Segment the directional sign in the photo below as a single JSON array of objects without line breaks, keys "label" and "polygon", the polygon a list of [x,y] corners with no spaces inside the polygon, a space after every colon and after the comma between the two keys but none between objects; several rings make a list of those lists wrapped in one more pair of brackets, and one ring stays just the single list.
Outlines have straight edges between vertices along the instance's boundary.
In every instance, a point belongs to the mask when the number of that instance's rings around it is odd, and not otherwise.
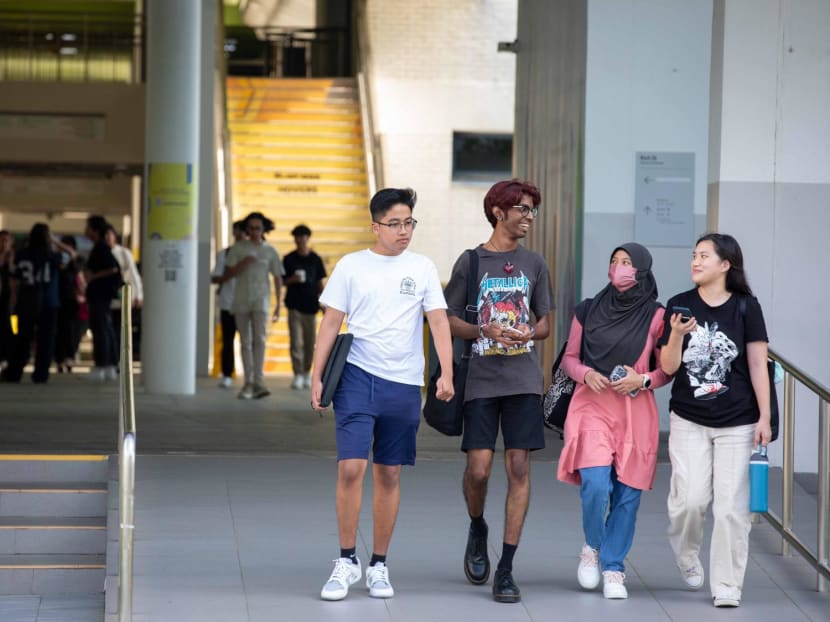
[{"label": "directional sign", "polygon": [[636,152],[635,212],[635,241],[648,246],[688,247],[694,243],[694,204],[695,158],[693,153]]}]

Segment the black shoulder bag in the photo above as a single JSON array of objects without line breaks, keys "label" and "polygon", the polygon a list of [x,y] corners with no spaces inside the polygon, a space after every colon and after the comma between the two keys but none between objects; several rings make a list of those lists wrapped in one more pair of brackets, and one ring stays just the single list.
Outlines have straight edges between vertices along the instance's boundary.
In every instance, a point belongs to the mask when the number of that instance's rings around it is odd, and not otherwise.
[{"label": "black shoulder bag", "polygon": [[[429,380],[426,391],[426,399],[423,409],[424,418],[428,425],[447,436],[458,436],[462,434],[463,428],[463,414],[464,394],[472,340],[465,340],[463,354],[460,361],[453,361],[453,373],[454,397],[448,402],[442,401],[436,398],[437,381],[441,374],[440,363]],[[477,323],[477,312],[470,309],[476,307],[477,299],[478,256],[475,249],[468,249],[469,266],[467,282],[467,291],[464,320],[470,323]]]}]

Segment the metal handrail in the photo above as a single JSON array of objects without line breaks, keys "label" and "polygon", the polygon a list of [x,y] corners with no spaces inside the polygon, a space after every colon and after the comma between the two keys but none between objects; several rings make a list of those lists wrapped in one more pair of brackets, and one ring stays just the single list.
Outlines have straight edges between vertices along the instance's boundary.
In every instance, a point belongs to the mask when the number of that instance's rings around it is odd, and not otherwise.
[{"label": "metal handrail", "polygon": [[119,557],[119,587],[118,618],[119,622],[132,622],[133,562],[134,522],[136,438],[136,431],[134,407],[134,391],[132,367],[131,287],[127,284],[121,287],[121,327],[119,425],[119,472],[120,476],[119,491],[119,514],[120,534]]},{"label": "metal handrail", "polygon": [[366,26],[366,11],[365,0],[361,0],[357,6],[357,16],[356,20],[358,61],[357,83],[360,103],[368,184],[370,196],[374,195],[378,187],[383,187],[382,153],[380,143],[375,135],[372,101],[372,93],[370,81],[370,53],[368,47],[368,34]]},{"label": "metal handrail", "polygon": [[[777,353],[769,349],[769,357],[781,364],[785,372],[784,382],[783,413],[781,424],[781,436],[783,444],[783,465],[782,516],[778,517],[771,510],[762,515],[782,535],[782,555],[789,555],[791,545],[817,571],[817,591],[824,592],[830,590],[830,544],[828,540],[828,527],[830,518],[830,391]],[[818,472],[817,527],[817,552],[811,551],[793,531],[794,443],[794,425],[796,380],[817,395],[819,404]]]}]

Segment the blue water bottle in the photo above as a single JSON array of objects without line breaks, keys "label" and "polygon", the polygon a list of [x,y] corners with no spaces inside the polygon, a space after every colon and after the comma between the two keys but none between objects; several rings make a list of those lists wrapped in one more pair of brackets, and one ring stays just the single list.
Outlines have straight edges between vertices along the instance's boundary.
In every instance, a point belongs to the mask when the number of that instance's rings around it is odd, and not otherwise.
[{"label": "blue water bottle", "polygon": [[769,464],[767,454],[767,447],[763,445],[759,445],[751,456],[750,463],[750,512],[764,513],[768,511],[768,476]]}]

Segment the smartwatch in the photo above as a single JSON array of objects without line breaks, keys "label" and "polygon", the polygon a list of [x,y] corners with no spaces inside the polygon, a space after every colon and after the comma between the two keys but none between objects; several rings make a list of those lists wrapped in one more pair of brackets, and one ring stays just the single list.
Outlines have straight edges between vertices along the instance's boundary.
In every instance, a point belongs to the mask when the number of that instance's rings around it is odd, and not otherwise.
[{"label": "smartwatch", "polygon": [[644,389],[648,389],[650,388],[652,383],[651,379],[647,374],[643,374],[643,379],[642,388]]}]

